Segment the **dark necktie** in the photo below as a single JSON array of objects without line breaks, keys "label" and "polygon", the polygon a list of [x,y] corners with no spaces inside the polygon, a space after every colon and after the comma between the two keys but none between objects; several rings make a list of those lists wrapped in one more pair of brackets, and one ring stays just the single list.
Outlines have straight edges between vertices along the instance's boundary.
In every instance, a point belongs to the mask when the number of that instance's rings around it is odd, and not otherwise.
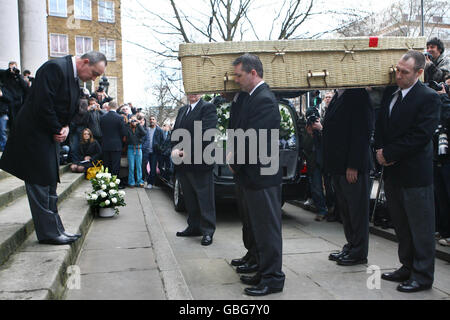
[{"label": "dark necktie", "polygon": [[189,107],[186,112],[185,115],[185,119],[191,111],[192,109],[192,105],[189,105]]},{"label": "dark necktie", "polygon": [[397,110],[398,110],[399,107],[402,102],[402,93],[400,90],[397,95],[397,99],[391,110],[390,114],[390,118],[392,118],[393,113]]}]

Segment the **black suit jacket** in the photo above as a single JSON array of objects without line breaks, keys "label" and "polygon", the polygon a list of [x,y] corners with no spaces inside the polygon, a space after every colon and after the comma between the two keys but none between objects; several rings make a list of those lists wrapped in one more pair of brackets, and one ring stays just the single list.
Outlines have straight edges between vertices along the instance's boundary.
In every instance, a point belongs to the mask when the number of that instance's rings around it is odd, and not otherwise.
[{"label": "black suit jacket", "polygon": [[44,186],[50,185],[59,182],[59,162],[56,150],[56,143],[53,139],[53,135],[59,133],[63,127],[69,124],[78,110],[80,91],[79,85],[74,77],[71,55],[48,61],[41,66],[36,74],[35,80],[28,96],[15,121],[15,129],[8,140],[0,164],[0,168],[27,182]]},{"label": "black suit jacket", "polygon": [[171,137],[172,147],[181,142],[183,139],[176,139],[174,135],[177,129],[185,129],[190,132],[191,140],[191,154],[185,153],[184,159],[190,159],[190,164],[183,163],[175,166],[176,170],[195,171],[205,171],[213,169],[213,165],[206,164],[203,160],[203,155],[204,149],[214,140],[208,141],[202,141],[202,155],[200,155],[202,162],[201,164],[194,164],[194,150],[195,145],[194,132],[194,121],[202,121],[202,138],[204,132],[207,130],[216,128],[218,119],[216,107],[212,103],[208,103],[201,99],[192,111],[185,115],[190,105],[186,105],[180,108],[174,126]]},{"label": "black suit jacket", "polygon": [[377,122],[375,138],[377,150],[382,148],[384,157],[387,162],[395,162],[393,166],[385,167],[384,175],[386,179],[390,179],[391,183],[403,187],[424,187],[433,184],[432,161],[433,152],[432,137],[438,124],[441,101],[438,94],[418,81],[403,99],[398,108],[394,109],[389,118],[389,110],[393,92],[398,88],[396,87],[386,90]]},{"label": "black suit jacket", "polygon": [[339,97],[336,93],[328,108],[324,119],[322,140],[324,160],[324,169],[326,173],[334,174],[345,175],[347,168],[357,169],[359,173],[368,173],[370,169],[370,137],[373,132],[374,124],[373,108],[372,108],[369,96],[365,89],[346,89],[344,93]]},{"label": "black suit jacket", "polygon": [[123,143],[123,137],[127,135],[124,119],[121,115],[114,111],[110,111],[104,115],[100,118],[100,128],[102,132],[102,152],[115,152],[122,151]]},{"label": "black suit jacket", "polygon": [[[260,129],[268,129],[267,148],[269,154],[280,150],[270,150],[270,143],[271,139],[270,130],[275,129],[279,130],[281,118],[278,103],[268,85],[264,83],[257,88],[251,96],[242,96],[242,100],[238,99],[235,107],[233,107],[232,126],[233,129],[242,129],[246,131],[254,128],[258,133]],[[249,151],[248,140],[246,140],[245,153],[245,164],[238,164],[237,159],[236,148],[234,151],[234,156],[235,162],[231,166],[234,171],[237,182],[248,188],[257,190],[274,186],[281,185],[282,181],[282,176],[278,166],[277,174],[271,175],[261,175],[261,169],[265,167],[270,167],[270,164],[266,165],[262,165],[259,158],[259,146],[260,142],[258,134],[257,164],[249,164],[250,156]],[[237,147],[235,142],[235,148]]]}]

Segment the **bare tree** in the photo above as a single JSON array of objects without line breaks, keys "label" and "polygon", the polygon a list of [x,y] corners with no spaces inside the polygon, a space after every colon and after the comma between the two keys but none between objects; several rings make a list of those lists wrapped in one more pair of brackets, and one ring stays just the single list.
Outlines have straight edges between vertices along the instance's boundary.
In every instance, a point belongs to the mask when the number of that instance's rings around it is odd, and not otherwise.
[{"label": "bare tree", "polygon": [[[345,36],[356,36],[372,34],[376,34],[394,36],[419,36],[421,29],[421,0],[402,0],[394,3],[389,7],[381,12],[368,14],[364,18],[356,17],[343,22],[343,26],[338,32]],[[435,31],[442,19],[450,9],[450,4],[448,1],[424,0],[424,12],[425,36],[430,37]]]},{"label": "bare tree", "polygon": [[156,97],[157,106],[148,111],[151,115],[155,116],[159,124],[163,124],[168,119],[172,120],[176,115],[179,109],[183,104],[182,95],[174,93],[172,86],[170,86],[167,80],[168,76],[162,73],[160,77],[159,83],[153,86],[153,91]]}]

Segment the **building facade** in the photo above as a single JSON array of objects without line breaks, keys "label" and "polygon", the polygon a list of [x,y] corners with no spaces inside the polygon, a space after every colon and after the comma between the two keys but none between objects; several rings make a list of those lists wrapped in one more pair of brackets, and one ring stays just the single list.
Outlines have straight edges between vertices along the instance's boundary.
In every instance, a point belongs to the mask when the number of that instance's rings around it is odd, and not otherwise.
[{"label": "building facade", "polygon": [[[110,84],[108,94],[117,100],[119,104],[123,103],[123,77],[121,23],[121,0],[0,0],[0,27],[2,31],[0,35],[0,69],[7,68],[8,61],[16,61],[22,70],[29,69],[34,75],[41,64],[50,59],[68,55],[80,56],[86,52],[93,50],[104,52],[109,62],[105,73]],[[101,79],[97,79],[96,83],[88,82],[79,84],[92,92],[96,90]]]}]

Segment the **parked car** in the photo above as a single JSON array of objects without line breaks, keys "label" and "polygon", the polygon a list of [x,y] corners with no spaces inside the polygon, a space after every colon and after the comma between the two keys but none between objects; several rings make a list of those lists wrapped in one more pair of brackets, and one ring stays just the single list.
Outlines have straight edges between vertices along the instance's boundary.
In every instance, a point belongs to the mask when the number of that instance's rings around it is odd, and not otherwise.
[{"label": "parked car", "polygon": [[[299,119],[294,107],[287,99],[279,98],[279,105],[281,117],[280,144],[280,168],[283,174],[282,191],[282,204],[289,200],[304,200],[308,185],[300,142],[301,142],[301,128]],[[216,202],[231,201],[235,201],[234,180],[233,175],[227,164],[216,164],[213,170]],[[169,187],[173,192],[173,203],[176,211],[185,211],[183,192],[180,184],[174,172],[174,166],[172,162],[167,159],[159,166],[159,172],[157,176],[161,183]],[[226,103],[217,105],[218,115],[218,128],[221,132],[225,132],[227,126],[229,115],[230,103]],[[225,135],[221,138],[226,140]]]}]

